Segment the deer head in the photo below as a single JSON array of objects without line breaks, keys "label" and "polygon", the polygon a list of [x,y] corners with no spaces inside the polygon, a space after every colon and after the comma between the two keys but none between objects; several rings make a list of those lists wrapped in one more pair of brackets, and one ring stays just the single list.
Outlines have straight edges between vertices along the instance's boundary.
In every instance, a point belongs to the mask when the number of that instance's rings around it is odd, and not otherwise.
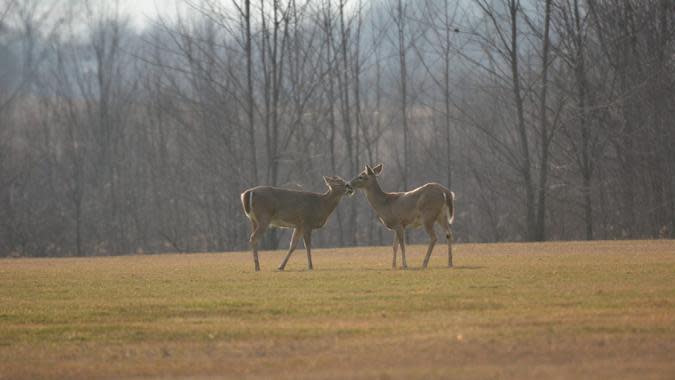
[{"label": "deer head", "polygon": [[323,178],[325,183],[329,188],[329,192],[336,193],[340,195],[353,195],[354,191],[350,184],[340,177],[324,176]]},{"label": "deer head", "polygon": [[376,177],[381,173],[384,165],[380,163],[373,167],[366,165],[363,171],[356,177],[351,180],[349,184],[353,190],[366,188],[376,181]]}]

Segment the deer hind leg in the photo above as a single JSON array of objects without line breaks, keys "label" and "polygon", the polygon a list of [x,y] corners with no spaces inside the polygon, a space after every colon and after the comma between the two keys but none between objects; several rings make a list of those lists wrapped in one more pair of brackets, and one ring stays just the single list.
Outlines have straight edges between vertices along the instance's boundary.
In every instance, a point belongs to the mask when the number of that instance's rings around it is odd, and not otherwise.
[{"label": "deer hind leg", "polygon": [[407,264],[405,252],[405,231],[403,227],[399,227],[396,231],[396,236],[398,241],[401,248],[402,267],[403,269],[407,269]]},{"label": "deer hind leg", "polygon": [[435,219],[432,219],[424,222],[424,228],[426,232],[430,238],[430,242],[428,247],[427,252],[422,265],[423,268],[427,268],[433,249],[437,241],[436,232],[435,234],[434,227]]},{"label": "deer hind leg", "polygon": [[396,263],[397,265],[397,259],[398,241],[398,233],[396,233],[394,234],[393,243],[393,253],[392,268],[395,269],[397,268]]},{"label": "deer hind leg", "polygon": [[305,246],[307,253],[308,266],[308,270],[313,270],[313,267],[311,253],[311,232],[312,230],[308,228],[304,233],[303,237]]},{"label": "deer hind leg", "polygon": [[267,229],[269,222],[264,222],[251,220],[253,229],[252,233],[249,240],[252,250],[253,257],[254,261],[255,271],[260,271],[260,267],[258,255],[258,250],[257,248],[260,238],[264,233]]},{"label": "deer hind leg", "polygon": [[447,239],[448,249],[448,267],[453,267],[452,248],[452,244],[453,236],[451,227],[444,212],[439,217],[438,221],[445,233]]},{"label": "deer hind leg", "polygon": [[286,256],[280,265],[279,264],[278,270],[283,271],[291,255],[296,248],[299,241],[300,237],[302,234],[302,230],[299,228],[295,228],[293,232],[293,233],[290,245],[288,252]]}]

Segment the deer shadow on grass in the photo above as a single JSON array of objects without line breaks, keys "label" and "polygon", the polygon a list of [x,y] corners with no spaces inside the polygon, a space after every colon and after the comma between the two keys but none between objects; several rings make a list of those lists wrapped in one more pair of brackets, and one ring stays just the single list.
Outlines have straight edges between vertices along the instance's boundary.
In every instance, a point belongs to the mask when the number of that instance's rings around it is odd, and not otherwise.
[{"label": "deer shadow on grass", "polygon": [[451,271],[460,270],[477,270],[484,269],[484,266],[479,266],[463,265],[465,266],[460,266],[446,267],[448,266],[430,267],[426,268],[422,267],[408,267],[407,269],[399,268],[394,270],[388,269],[390,271],[416,271],[422,272],[432,270],[436,271],[437,270],[447,270]]},{"label": "deer shadow on grass", "polygon": [[379,272],[383,273],[394,272],[423,272],[443,270],[453,271],[456,270],[478,270],[485,269],[485,266],[479,266],[463,265],[465,266],[442,267],[444,266],[426,268],[420,267],[409,267],[406,269],[401,268],[393,269],[389,267],[377,268],[370,267],[366,268],[323,268],[311,270],[303,269],[287,269],[284,271],[274,271],[280,273],[286,272],[291,273],[300,273],[307,272],[305,273],[318,272]]},{"label": "deer shadow on grass", "polygon": [[450,269],[461,270],[478,270],[487,268],[485,266],[471,265],[464,265],[462,266],[456,266],[452,268],[448,268]]}]

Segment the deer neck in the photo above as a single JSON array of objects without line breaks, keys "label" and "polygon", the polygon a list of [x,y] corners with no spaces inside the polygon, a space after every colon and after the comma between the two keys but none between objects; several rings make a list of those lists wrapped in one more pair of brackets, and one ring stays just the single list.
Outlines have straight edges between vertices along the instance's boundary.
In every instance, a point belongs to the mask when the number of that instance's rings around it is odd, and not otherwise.
[{"label": "deer neck", "polygon": [[340,194],[332,190],[329,190],[321,196],[321,208],[325,215],[330,215],[340,202],[341,196]]},{"label": "deer neck", "polygon": [[378,214],[381,214],[387,203],[387,197],[385,192],[380,188],[379,184],[376,179],[371,185],[365,188],[366,197],[368,201]]}]

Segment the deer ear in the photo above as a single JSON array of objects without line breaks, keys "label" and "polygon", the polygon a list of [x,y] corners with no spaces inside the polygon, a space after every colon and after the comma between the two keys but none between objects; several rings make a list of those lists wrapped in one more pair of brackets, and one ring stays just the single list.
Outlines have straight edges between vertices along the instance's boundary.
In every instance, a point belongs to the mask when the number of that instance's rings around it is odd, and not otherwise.
[{"label": "deer ear", "polygon": [[380,163],[373,167],[373,171],[376,176],[381,174],[383,167],[383,165],[384,164]]},{"label": "deer ear", "polygon": [[331,187],[330,182],[330,181],[329,177],[323,176],[323,179],[326,185],[330,187]]},{"label": "deer ear", "polygon": [[366,173],[369,175],[375,175],[373,170],[370,166],[366,165]]}]

